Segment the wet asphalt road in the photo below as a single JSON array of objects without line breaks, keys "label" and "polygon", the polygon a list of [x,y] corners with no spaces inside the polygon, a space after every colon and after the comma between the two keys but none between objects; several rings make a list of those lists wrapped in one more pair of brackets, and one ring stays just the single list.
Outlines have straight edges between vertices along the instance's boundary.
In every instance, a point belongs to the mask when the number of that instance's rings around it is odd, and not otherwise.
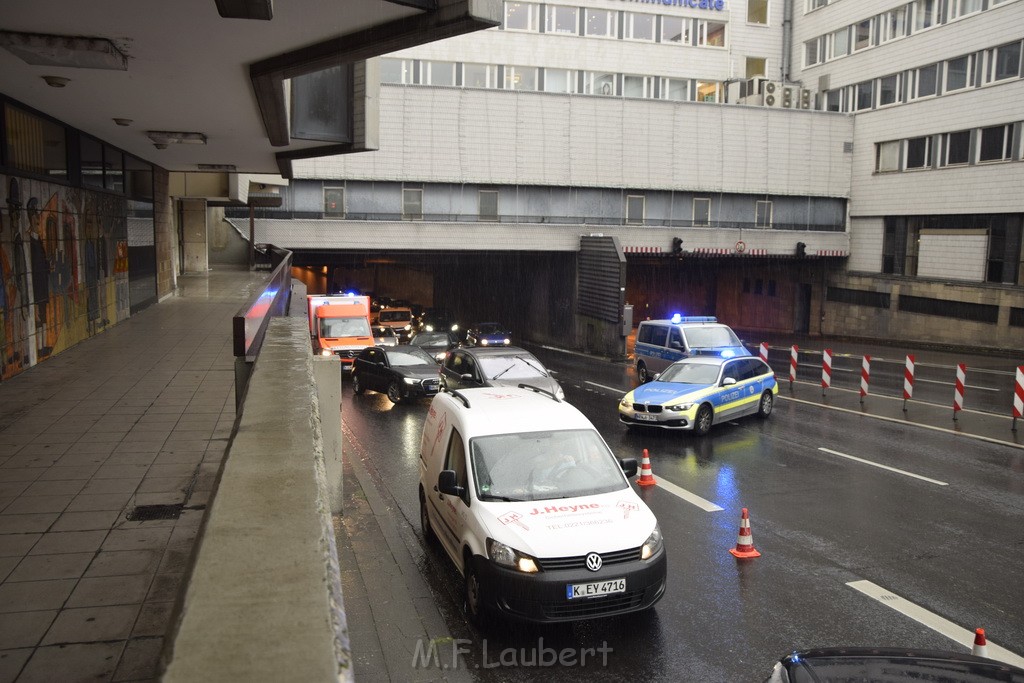
[{"label": "wet asphalt road", "polygon": [[[347,380],[343,389],[343,416],[347,455],[361,458],[415,545],[411,549],[433,590],[453,636],[469,642],[440,652],[442,667],[456,661],[479,680],[533,680],[544,674],[559,680],[762,681],[776,659],[796,648],[837,645],[896,646],[969,652],[969,644],[957,643],[846,584],[865,579],[969,631],[984,626],[991,641],[1019,655],[1024,653],[1024,594],[1018,585],[1024,562],[1024,450],[862,417],[782,399],[766,422],[752,417],[717,426],[703,439],[676,432],[630,432],[617,422],[615,406],[621,390],[633,387],[632,371],[624,365],[534,348],[561,381],[569,400],[592,420],[618,457],[639,457],[647,447],[655,475],[725,509],[709,513],[657,486],[639,491],[659,520],[670,556],[667,594],[651,613],[550,627],[493,627],[482,632],[468,625],[461,613],[461,578],[441,550],[423,545],[419,534],[417,490],[419,437],[428,401],[394,406],[381,394],[353,395]],[[753,541],[763,557],[739,562],[732,556],[743,506],[750,510]],[[586,666],[540,667],[566,648],[578,663],[581,648],[588,648]],[[826,451],[822,448],[899,469],[946,485],[861,463]]]}]

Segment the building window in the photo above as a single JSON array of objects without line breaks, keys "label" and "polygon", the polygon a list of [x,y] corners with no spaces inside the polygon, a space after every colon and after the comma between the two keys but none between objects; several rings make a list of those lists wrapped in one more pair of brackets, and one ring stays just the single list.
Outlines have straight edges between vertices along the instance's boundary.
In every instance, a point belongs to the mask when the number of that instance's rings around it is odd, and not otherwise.
[{"label": "building window", "polygon": [[489,221],[498,221],[498,191],[486,190],[481,190],[479,193],[479,216],[480,220]]},{"label": "building window", "polygon": [[916,79],[915,98],[921,98],[933,96],[937,93],[938,69],[938,64],[933,64],[917,69],[915,73]]},{"label": "building window", "polygon": [[574,35],[578,34],[578,16],[579,8],[566,6],[554,5],[548,5],[546,8],[546,24],[545,29],[548,33],[567,34]]},{"label": "building window", "polygon": [[661,83],[660,95],[661,99],[676,101],[685,101],[689,100],[689,85],[690,81],[686,79],[662,78]]},{"label": "building window", "polygon": [[338,217],[345,217],[344,188],[336,187],[324,187],[324,208],[323,212],[325,216]]},{"label": "building window", "polygon": [[533,91],[537,90],[537,83],[538,69],[535,67],[511,66],[504,67],[505,89],[510,90]]},{"label": "building window", "polygon": [[680,17],[672,16],[664,16],[662,19],[662,34],[661,38],[662,42],[689,45],[691,44],[690,31],[692,23],[691,19],[684,19]]},{"label": "building window", "polygon": [[505,20],[503,25],[506,30],[512,30],[536,32],[539,30],[539,5],[534,3],[520,2],[505,2]]},{"label": "building window", "polygon": [[772,201],[761,200],[756,202],[755,211],[755,227],[767,228],[772,226],[772,215],[773,205]]},{"label": "building window", "polygon": [[584,79],[584,90],[585,94],[590,94],[612,96],[616,94],[615,89],[615,74],[610,73],[592,72],[586,72]]},{"label": "building window", "polygon": [[858,23],[854,26],[855,30],[854,35],[854,50],[857,51],[871,47],[872,19],[867,19]]},{"label": "building window", "polygon": [[471,88],[493,88],[497,87],[497,65],[477,64],[467,63],[463,65],[463,86]]},{"label": "building window", "polygon": [[595,37],[609,37],[614,38],[616,35],[616,17],[617,13],[613,11],[587,8],[585,11],[585,35]]},{"label": "building window", "polygon": [[455,78],[456,63],[452,62],[434,62],[426,61],[422,63],[422,83],[437,86],[452,86],[456,85]]},{"label": "building window", "polygon": [[828,5],[828,0],[808,0],[807,7],[808,12],[824,7]]},{"label": "building window", "polygon": [[920,31],[932,27],[938,23],[940,3],[936,0],[917,0],[913,3],[914,19],[914,31]]},{"label": "building window", "polygon": [[997,81],[1020,77],[1021,42],[1017,42],[996,48],[989,53],[993,55],[991,61],[990,81]]},{"label": "building window", "polygon": [[950,0],[953,18],[957,18],[982,11],[982,0]]},{"label": "building window", "polygon": [[856,85],[856,111],[871,109],[873,105],[873,81],[866,81]]},{"label": "building window", "polygon": [[698,81],[696,85],[696,101],[701,102],[708,102],[712,103],[720,101],[719,83],[715,82],[706,82]]},{"label": "building window", "polygon": [[560,69],[544,69],[544,91],[548,92],[565,93],[576,93],[576,72],[572,70]]},{"label": "building window", "polygon": [[747,22],[753,24],[764,25],[768,25],[768,0],[747,0]]},{"label": "building window", "polygon": [[876,172],[891,172],[899,170],[899,159],[900,141],[889,141],[876,144]]},{"label": "building window", "polygon": [[710,198],[693,198],[693,226],[710,226]]},{"label": "building window", "polygon": [[944,166],[961,165],[969,163],[970,155],[969,157],[971,131],[965,130],[943,135],[943,145],[941,165]]},{"label": "building window", "polygon": [[643,224],[645,211],[645,197],[640,195],[627,195],[626,200],[626,224]]},{"label": "building window", "polygon": [[826,111],[837,112],[843,111],[842,106],[842,89],[838,89],[827,91],[825,98],[825,107]]},{"label": "building window", "polygon": [[701,20],[698,25],[698,45],[704,46],[725,47],[726,43],[726,24],[721,22],[705,21]]},{"label": "building window", "polygon": [[1011,159],[1012,125],[1001,125],[990,127],[981,128],[980,134],[979,157],[979,162],[1002,161]]},{"label": "building window", "polygon": [[380,82],[385,83],[391,83],[406,84],[412,82],[412,76],[411,61],[391,58],[380,58],[379,71]]},{"label": "building window", "polygon": [[6,164],[21,171],[42,175],[52,178],[66,178],[68,170],[66,132],[63,126],[39,117],[6,103],[4,109],[7,150]]},{"label": "building window", "polygon": [[643,13],[626,12],[624,15],[624,37],[631,40],[646,41],[653,42],[655,37],[655,15]]},{"label": "building window", "polygon": [[879,106],[891,105],[900,101],[899,75],[894,74],[880,79],[879,84]]},{"label": "building window", "polygon": [[748,79],[756,77],[762,77],[766,76],[767,70],[767,60],[763,57],[753,57],[747,56],[745,62],[746,67],[745,72],[745,77]]},{"label": "building window", "polygon": [[819,48],[821,38],[809,41],[805,43],[805,66],[812,66],[822,62],[823,56]]},{"label": "building window", "polygon": [[931,168],[931,145],[932,139],[929,135],[924,137],[913,138],[906,140],[906,167],[908,170],[915,169]]},{"label": "building window", "polygon": [[887,42],[907,36],[907,7],[903,6],[890,11],[881,16],[881,42]]},{"label": "building window", "polygon": [[423,220],[423,189],[403,189],[402,219],[407,220]]},{"label": "building window", "polygon": [[850,27],[848,26],[840,29],[831,34],[831,58],[837,58],[849,54],[850,48]]},{"label": "building window", "polygon": [[946,61],[946,71],[945,92],[954,91],[968,87],[969,83],[973,80],[972,76],[973,56],[969,55]]},{"label": "building window", "polygon": [[650,76],[625,75],[623,79],[623,96],[633,98],[643,98],[650,99],[654,97],[654,85],[657,78]]}]

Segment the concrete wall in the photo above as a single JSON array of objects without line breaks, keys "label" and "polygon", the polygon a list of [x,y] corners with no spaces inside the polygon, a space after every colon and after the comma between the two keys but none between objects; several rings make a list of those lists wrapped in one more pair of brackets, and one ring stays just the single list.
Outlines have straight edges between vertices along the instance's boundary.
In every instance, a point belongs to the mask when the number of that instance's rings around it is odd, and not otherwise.
[{"label": "concrete wall", "polygon": [[[249,261],[248,221],[239,221],[239,229],[224,220],[224,209],[220,207],[211,207],[208,212],[209,238],[208,252],[210,264],[248,265]],[[239,233],[243,229],[245,236]]]},{"label": "concrete wall", "polygon": [[168,194],[169,173],[165,170],[154,167],[154,221],[156,256],[157,286],[157,298],[162,299],[170,295],[176,287],[177,275],[177,242],[178,238],[174,213],[174,203]]},{"label": "concrete wall", "polygon": [[337,383],[324,404],[318,394],[306,322],[298,317],[273,319],[249,384],[243,412],[222,469],[215,496],[205,518],[192,571],[180,610],[179,626],[165,653],[164,683],[203,681],[349,681],[352,672],[331,513],[332,491],[338,492],[340,469],[325,457],[325,447],[340,436],[323,431],[341,428],[327,413],[338,413],[341,372],[329,373]]},{"label": "concrete wall", "polygon": [[180,199],[184,255],[183,271],[191,273],[205,273],[209,268],[207,210],[207,203],[205,199]]}]

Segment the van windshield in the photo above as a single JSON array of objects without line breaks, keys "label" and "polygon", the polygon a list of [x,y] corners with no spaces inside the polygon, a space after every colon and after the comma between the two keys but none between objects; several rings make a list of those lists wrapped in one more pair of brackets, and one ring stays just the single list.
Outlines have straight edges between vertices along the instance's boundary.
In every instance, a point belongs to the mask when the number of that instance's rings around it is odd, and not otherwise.
[{"label": "van windshield", "polygon": [[369,323],[365,317],[354,317],[352,318],[324,318],[320,320],[320,337],[325,338],[358,337],[356,336],[370,337],[371,333]]},{"label": "van windshield", "polygon": [[741,342],[729,327],[722,326],[710,327],[704,327],[684,328],[684,333],[689,348],[711,348],[740,346]]},{"label": "van windshield", "polygon": [[471,462],[477,497],[483,501],[538,501],[600,494],[629,488],[618,462],[596,431],[591,429],[547,431],[477,437],[471,440]]}]

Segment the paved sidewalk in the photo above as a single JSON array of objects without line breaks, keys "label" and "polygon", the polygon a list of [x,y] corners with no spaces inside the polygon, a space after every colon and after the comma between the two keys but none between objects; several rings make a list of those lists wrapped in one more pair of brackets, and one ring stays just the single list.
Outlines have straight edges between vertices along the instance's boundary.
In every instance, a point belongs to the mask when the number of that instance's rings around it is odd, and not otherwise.
[{"label": "paved sidewalk", "polygon": [[0,385],[0,681],[126,681],[154,679],[158,658],[198,528],[229,440],[235,417],[231,317],[267,275],[223,268],[201,275],[181,277],[176,295]]}]

